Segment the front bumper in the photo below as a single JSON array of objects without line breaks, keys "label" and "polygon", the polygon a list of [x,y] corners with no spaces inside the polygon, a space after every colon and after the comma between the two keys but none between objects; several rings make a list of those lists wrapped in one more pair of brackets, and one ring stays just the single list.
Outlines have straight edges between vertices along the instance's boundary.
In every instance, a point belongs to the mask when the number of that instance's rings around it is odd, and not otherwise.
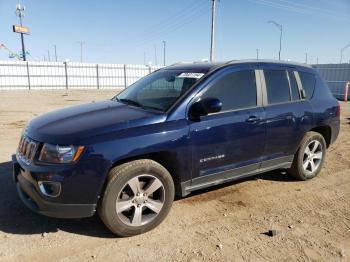
[{"label": "front bumper", "polygon": [[20,165],[17,160],[15,155],[12,156],[13,168],[13,178],[16,184],[18,194],[24,204],[30,209],[35,212],[46,216],[60,218],[77,218],[88,217],[92,216],[95,212],[96,208],[96,204],[67,204],[56,202],[50,201],[50,199],[42,195],[38,189],[36,181],[31,177],[29,172],[25,171]]}]

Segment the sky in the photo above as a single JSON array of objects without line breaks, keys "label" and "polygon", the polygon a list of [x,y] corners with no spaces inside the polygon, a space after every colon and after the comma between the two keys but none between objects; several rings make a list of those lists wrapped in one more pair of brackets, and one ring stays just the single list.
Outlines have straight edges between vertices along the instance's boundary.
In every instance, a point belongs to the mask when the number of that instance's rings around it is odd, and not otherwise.
[{"label": "sky", "polygon": [[[83,41],[83,61],[92,63],[163,64],[163,41],[166,41],[166,64],[182,61],[197,61],[209,58],[211,13],[211,0],[86,0],[20,0],[25,7],[24,25],[30,28],[31,34],[25,36],[25,44],[30,55],[28,60],[48,60],[49,52],[51,61],[55,59],[54,50],[55,44],[59,61],[68,60],[74,62],[80,62],[80,41]],[[258,48],[260,59],[278,59],[280,29],[267,21],[272,20],[283,25],[282,49],[281,58],[304,63],[307,55],[309,63],[336,63],[340,62],[340,49],[350,43],[350,0],[219,0],[217,7],[215,54],[215,61],[256,58]],[[0,43],[4,44],[14,52],[21,52],[20,35],[12,32],[12,25],[19,23],[14,11],[18,0],[0,0]],[[343,52],[343,61],[350,61],[350,47]],[[9,60],[8,54],[0,49],[0,60]]]}]

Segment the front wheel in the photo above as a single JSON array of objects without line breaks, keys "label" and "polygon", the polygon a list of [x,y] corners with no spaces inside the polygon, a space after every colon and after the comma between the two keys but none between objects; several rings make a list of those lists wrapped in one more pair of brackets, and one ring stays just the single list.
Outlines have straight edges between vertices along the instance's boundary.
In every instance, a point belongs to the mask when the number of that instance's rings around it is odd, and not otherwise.
[{"label": "front wheel", "polygon": [[303,180],[307,180],[317,176],[321,169],[326,155],[326,151],[327,147],[324,137],[320,134],[316,132],[310,131],[304,137],[296,154],[295,154],[292,167],[287,171],[292,175],[298,179]]},{"label": "front wheel", "polygon": [[109,229],[118,236],[130,236],[140,234],[149,231],[161,223],[165,218],[169,212],[174,198],[174,186],[172,178],[168,171],[162,166],[156,162],[151,160],[146,159],[129,162],[114,168],[110,171],[108,183],[98,210],[102,220]]}]

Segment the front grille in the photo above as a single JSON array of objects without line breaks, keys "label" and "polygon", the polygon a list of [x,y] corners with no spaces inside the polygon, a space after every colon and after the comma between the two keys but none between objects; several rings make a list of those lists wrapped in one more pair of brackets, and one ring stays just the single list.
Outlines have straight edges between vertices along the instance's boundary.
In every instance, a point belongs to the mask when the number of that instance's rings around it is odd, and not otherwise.
[{"label": "front grille", "polygon": [[38,143],[25,135],[24,134],[21,138],[18,149],[18,155],[22,161],[26,163],[26,164],[30,164],[35,156],[38,145]]}]

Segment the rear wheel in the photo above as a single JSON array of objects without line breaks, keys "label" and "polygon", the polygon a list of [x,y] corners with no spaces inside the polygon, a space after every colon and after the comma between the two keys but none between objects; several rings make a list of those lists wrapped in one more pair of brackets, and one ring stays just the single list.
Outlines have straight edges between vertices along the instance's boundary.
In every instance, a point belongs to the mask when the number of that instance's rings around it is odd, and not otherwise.
[{"label": "rear wheel", "polygon": [[109,229],[114,233],[120,236],[130,236],[146,232],[152,229],[161,223],[165,218],[170,210],[174,197],[174,186],[172,178],[168,171],[162,166],[154,161],[145,159],[129,162],[114,168],[110,171],[108,183],[98,211],[102,220]]},{"label": "rear wheel", "polygon": [[320,134],[316,132],[311,131],[306,134],[302,141],[299,149],[295,155],[292,166],[288,171],[295,177],[301,180],[307,180],[317,176],[321,169],[326,155],[326,151],[327,147],[324,137]]}]

